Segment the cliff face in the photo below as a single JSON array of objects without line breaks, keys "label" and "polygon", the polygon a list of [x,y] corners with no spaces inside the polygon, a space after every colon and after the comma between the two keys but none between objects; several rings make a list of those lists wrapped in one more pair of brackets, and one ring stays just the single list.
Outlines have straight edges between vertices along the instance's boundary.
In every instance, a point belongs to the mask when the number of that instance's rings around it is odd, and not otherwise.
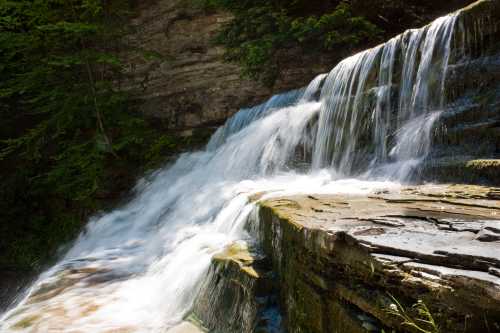
[{"label": "cliff face", "polygon": [[241,107],[254,105],[275,93],[303,86],[317,74],[328,71],[332,65],[328,58],[304,59],[300,61],[304,65],[284,70],[280,81],[271,89],[258,82],[242,78],[240,67],[223,61],[224,49],[213,44],[213,39],[219,28],[231,18],[230,13],[216,12],[207,12],[194,6],[191,2],[183,0],[158,0],[140,4],[137,11],[138,15],[131,23],[134,31],[129,37],[128,42],[131,49],[142,49],[155,52],[155,56],[149,61],[140,57],[127,59],[130,64],[127,77],[123,84],[125,89],[135,89],[139,109],[147,116],[159,120],[166,128],[179,130],[203,126],[218,125]]}]

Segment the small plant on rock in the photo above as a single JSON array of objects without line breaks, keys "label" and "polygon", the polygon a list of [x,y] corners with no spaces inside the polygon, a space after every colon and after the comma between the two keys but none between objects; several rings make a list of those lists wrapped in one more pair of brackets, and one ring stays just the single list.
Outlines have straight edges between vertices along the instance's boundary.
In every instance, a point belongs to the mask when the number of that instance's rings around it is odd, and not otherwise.
[{"label": "small plant on rock", "polygon": [[401,325],[413,328],[416,332],[427,333],[439,333],[441,332],[439,327],[436,323],[432,314],[429,309],[426,305],[422,300],[418,300],[410,309],[405,308],[393,295],[389,295],[393,301],[386,310],[389,314],[401,319]]}]

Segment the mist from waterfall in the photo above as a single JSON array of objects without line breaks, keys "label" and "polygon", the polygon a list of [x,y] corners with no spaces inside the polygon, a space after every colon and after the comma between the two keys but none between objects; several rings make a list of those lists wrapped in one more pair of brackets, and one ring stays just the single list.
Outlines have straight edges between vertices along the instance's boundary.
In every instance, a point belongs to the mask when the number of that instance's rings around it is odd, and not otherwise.
[{"label": "mist from waterfall", "polygon": [[451,15],[439,19],[423,29],[408,31],[384,44],[353,56],[340,63],[328,74],[318,76],[308,87],[273,97],[268,102],[253,108],[241,110],[214,134],[205,150],[183,155],[174,163],[140,181],[135,190],[135,198],[124,206],[92,219],[85,230],[58,263],[40,276],[14,307],[3,315],[0,324],[1,331],[36,332],[60,331],[109,332],[116,330],[135,332],[162,332],[179,323],[190,310],[214,254],[235,241],[252,241],[244,228],[255,203],[252,199],[255,194],[266,193],[264,197],[303,193],[329,193],[366,194],[379,189],[394,189],[409,176],[430,151],[432,130],[444,104],[446,72],[451,53],[456,16]]}]

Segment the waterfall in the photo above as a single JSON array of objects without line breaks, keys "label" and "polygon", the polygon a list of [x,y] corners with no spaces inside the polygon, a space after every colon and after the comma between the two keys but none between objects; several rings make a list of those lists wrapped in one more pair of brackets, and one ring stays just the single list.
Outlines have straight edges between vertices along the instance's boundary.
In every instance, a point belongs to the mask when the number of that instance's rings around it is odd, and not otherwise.
[{"label": "waterfall", "polygon": [[[404,168],[405,172],[398,171],[397,178],[404,179],[411,171],[410,167],[425,158],[430,149],[430,129],[444,105],[445,83],[453,34],[457,16],[453,14],[438,19],[423,29],[409,31],[392,39],[385,44],[355,55],[343,61],[329,73],[321,93],[322,105],[319,118],[319,127],[314,149],[313,168],[332,167],[343,175],[351,175],[369,171],[372,176],[378,166],[384,169],[383,174],[394,177],[395,173],[386,166],[388,162],[397,165],[397,169]],[[400,87],[396,86],[395,77],[399,79]]]},{"label": "waterfall", "polygon": [[241,110],[214,134],[205,150],[182,155],[175,163],[142,180],[135,189],[135,198],[124,206],[104,215],[94,217],[60,262],[41,275],[25,293],[19,296],[19,302],[1,317],[0,326],[1,331],[34,332],[62,331],[105,332],[116,330],[135,332],[153,332],[164,331],[178,323],[190,310],[213,255],[234,241],[250,239],[244,227],[253,207],[252,194],[278,195],[298,193],[369,193],[376,189],[396,187],[429,152],[433,125],[439,117],[444,102],[446,73],[451,51],[456,16],[450,15],[439,19],[423,29],[408,31],[384,44],[353,56],[341,62],[328,74],[317,77],[308,87],[273,97],[268,102],[253,108]]}]

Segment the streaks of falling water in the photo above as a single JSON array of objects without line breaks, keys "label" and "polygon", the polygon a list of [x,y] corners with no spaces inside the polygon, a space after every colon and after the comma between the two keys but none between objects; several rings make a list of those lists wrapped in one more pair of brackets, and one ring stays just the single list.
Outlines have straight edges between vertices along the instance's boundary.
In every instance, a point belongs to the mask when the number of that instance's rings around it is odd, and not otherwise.
[{"label": "streaks of falling water", "polygon": [[[88,227],[58,264],[40,276],[15,307],[6,313],[0,321],[1,331],[36,332],[107,332],[115,330],[135,332],[153,332],[164,331],[181,320],[190,309],[213,254],[234,241],[247,237],[243,228],[253,206],[249,198],[256,193],[265,192],[281,195],[295,193],[367,193],[374,189],[398,186],[394,183],[339,179],[337,171],[347,176],[356,171],[359,155],[371,156],[363,167],[393,172],[393,164],[419,161],[429,151],[431,127],[439,114],[455,16],[449,16],[438,20],[424,29],[409,31],[385,44],[344,60],[327,75],[316,78],[307,89],[276,96],[263,105],[242,111],[229,120],[212,138],[205,151],[182,155],[175,164],[160,171],[137,186],[135,199],[123,207],[90,221]],[[296,156],[299,148],[312,152],[312,171],[301,174],[293,170],[290,163]],[[397,81],[401,87],[396,91]]]},{"label": "streaks of falling water", "polygon": [[[380,48],[376,48],[353,56],[343,61],[330,72],[323,87],[321,95],[322,109],[320,113],[318,131],[313,158],[313,168],[319,168],[331,164],[337,169],[344,172],[346,167],[341,165],[349,159],[351,151],[356,143],[356,137],[352,137],[359,132],[352,133],[352,128],[356,127],[357,110],[354,105],[360,107],[360,102],[362,102],[361,93],[364,93],[364,89],[369,71]],[[356,89],[353,87],[358,83]]]},{"label": "streaks of falling water", "polygon": [[393,72],[397,48],[399,43],[399,38],[392,38],[383,49],[379,72],[378,85],[379,87],[376,96],[376,105],[372,117],[372,121],[374,122],[373,131],[373,135],[375,150],[374,158],[372,163],[375,164],[385,162],[387,155],[387,140],[391,118],[391,95],[393,80]]},{"label": "streaks of falling water", "polygon": [[[409,165],[415,163],[415,159],[425,158],[430,144],[420,141],[430,140],[430,135],[425,135],[428,126],[423,125],[438,118],[428,115],[442,110],[445,94],[445,83],[454,28],[456,24],[456,15],[450,15],[439,19],[423,29],[411,30],[394,38],[385,44],[353,56],[343,61],[331,71],[326,80],[321,96],[322,105],[312,167],[319,168],[331,166],[342,174],[347,175],[366,170],[366,166],[375,167],[390,161],[399,164],[407,161]],[[396,75],[399,79],[399,92],[394,81]],[[407,133],[416,141],[409,142]],[[371,136],[367,137],[366,132],[372,132]],[[366,163],[366,159],[371,159],[371,163]],[[413,145],[420,148],[414,150]],[[409,125],[421,121],[415,125]]]},{"label": "streaks of falling water", "polygon": [[[416,80],[412,90],[411,105],[400,104],[398,112],[398,119],[400,123],[395,132],[395,143],[389,155],[394,161],[394,168],[385,168],[388,175],[400,179],[404,179],[408,177],[428,154],[431,148],[432,130],[444,107],[446,93],[445,88],[446,77],[450,58],[452,38],[457,19],[456,14],[437,19],[428,29],[423,46],[420,64],[417,71]],[[414,66],[413,59],[406,59],[403,68]],[[400,91],[400,95],[408,96],[409,93]],[[411,77],[407,77],[402,80],[412,82]],[[421,40],[418,36],[414,39]]]}]

